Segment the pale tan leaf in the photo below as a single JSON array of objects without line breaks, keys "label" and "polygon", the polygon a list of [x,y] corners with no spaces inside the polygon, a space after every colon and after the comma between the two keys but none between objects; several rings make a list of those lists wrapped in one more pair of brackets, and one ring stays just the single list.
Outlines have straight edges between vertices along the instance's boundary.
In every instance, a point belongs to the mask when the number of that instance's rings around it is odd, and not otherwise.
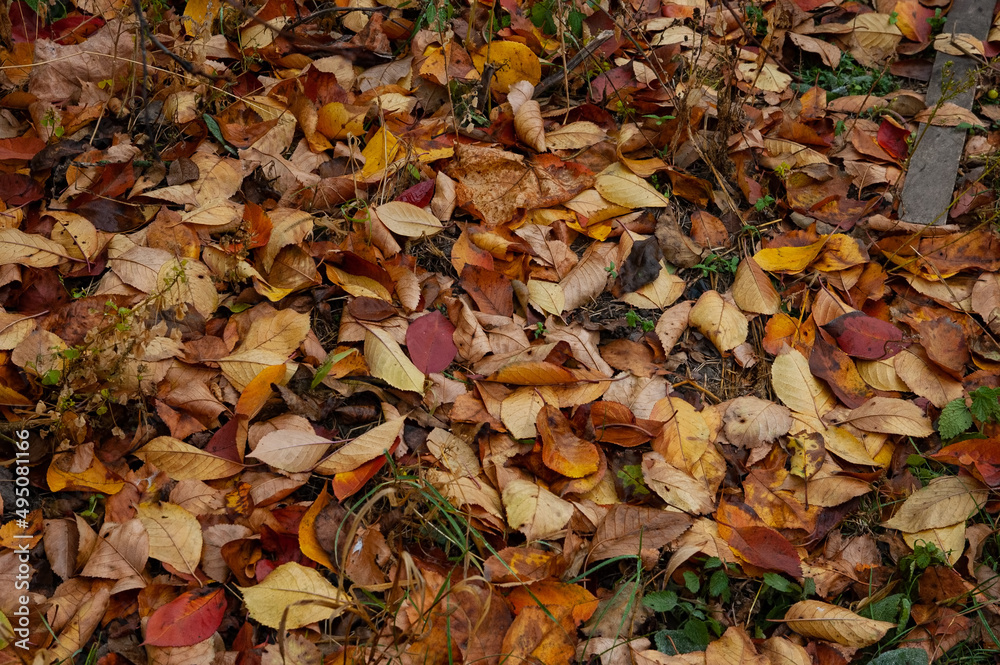
[{"label": "pale tan leaf", "polygon": [[212,279],[211,272],[205,264],[191,259],[178,259],[174,258],[164,263],[160,268],[157,275],[157,290],[161,307],[165,309],[180,305],[190,306],[207,319],[214,313],[219,303],[219,296]]},{"label": "pale tan leaf", "polygon": [[758,654],[745,629],[741,626],[730,626],[721,638],[712,642],[707,646],[705,651],[706,663],[713,665],[769,665],[768,657]]},{"label": "pale tan leaf", "polygon": [[594,243],[589,247],[580,261],[567,275],[560,283],[564,294],[564,311],[576,309],[600,295],[606,288],[609,277],[608,268],[612,259],[611,257],[617,249],[617,243]]},{"label": "pale tan leaf", "polygon": [[157,467],[175,480],[214,480],[234,476],[245,468],[242,464],[216,456],[196,447],[169,436],[161,436],[153,439],[132,454],[138,458]]},{"label": "pale tan leaf", "polygon": [[912,533],[902,532],[901,537],[912,550],[920,546],[926,547],[929,543],[937,546],[939,550],[945,554],[950,565],[954,566],[961,557],[964,551],[966,528],[965,520],[951,526],[924,530]]},{"label": "pale tan leaf", "polygon": [[766,61],[761,68],[754,62],[738,64],[738,70],[740,79],[753,85],[757,88],[769,92],[781,92],[788,89],[793,80],[775,64]]},{"label": "pale tan leaf", "polygon": [[116,580],[141,575],[146,566],[150,551],[149,537],[140,519],[133,519],[121,524],[106,522],[102,525],[98,543],[80,574],[87,577],[98,577]]},{"label": "pale tan leaf", "polygon": [[546,134],[546,143],[550,149],[557,150],[561,149],[570,150],[577,150],[589,147],[603,140],[606,136],[605,131],[591,121],[576,121],[568,124]]},{"label": "pale tan leaf", "polygon": [[915,533],[929,529],[944,528],[958,523],[962,523],[983,506],[988,497],[988,490],[978,481],[968,476],[942,476],[932,480],[924,487],[910,495],[883,526],[909,533]]},{"label": "pale tan leaf", "polygon": [[646,207],[666,207],[669,203],[668,199],[647,182],[634,174],[619,163],[614,163],[598,175],[595,180],[595,187],[602,197],[615,204],[632,209]]},{"label": "pale tan leaf", "polygon": [[925,109],[914,116],[914,121],[925,123],[936,126],[955,127],[963,123],[985,128],[991,123],[982,120],[971,111],[951,102],[946,102],[939,107],[935,106]]},{"label": "pale tan leaf", "polygon": [[557,405],[558,401],[550,386],[524,386],[517,389],[501,402],[501,419],[510,434],[516,439],[528,439],[537,437],[536,420],[539,410],[547,403]]},{"label": "pale tan leaf", "polygon": [[[964,33],[953,33],[948,30],[937,35],[933,40],[933,46],[934,50],[950,55],[959,56],[969,56],[975,54],[983,57],[985,53],[983,42],[972,34]],[[993,41],[991,34],[989,41]]]},{"label": "pale tan leaf", "polygon": [[557,496],[537,483],[532,481],[517,478],[512,480],[503,488],[502,499],[510,528],[520,530],[526,537],[529,543],[536,540],[549,538],[557,535],[566,527],[574,512],[573,505]]},{"label": "pale tan leaf", "polygon": [[660,453],[650,452],[643,456],[642,469],[643,478],[647,485],[668,504],[684,512],[695,514],[710,514],[715,508],[715,501],[705,484],[667,462]]},{"label": "pale tan leaf", "polygon": [[374,212],[380,221],[392,232],[408,238],[419,238],[423,236],[431,236],[441,231],[443,227],[438,218],[425,210],[407,202],[401,201],[394,201],[375,207]]},{"label": "pale tan leaf", "polygon": [[665,262],[661,261],[661,269],[656,279],[632,292],[625,293],[620,299],[638,309],[663,309],[673,304],[683,293],[686,287],[686,282],[677,275],[669,272],[666,268]]},{"label": "pale tan leaf", "polygon": [[224,582],[230,573],[230,569],[221,552],[223,546],[229,542],[250,537],[254,534],[247,526],[234,524],[217,524],[204,528],[203,544],[202,569],[210,578],[218,582]]},{"label": "pale tan leaf", "polygon": [[259,267],[266,273],[270,273],[274,261],[283,247],[300,244],[312,230],[314,222],[312,215],[305,211],[297,209],[280,207],[268,212],[272,225],[272,231],[267,244],[261,251]]},{"label": "pale tan leaf", "polygon": [[895,50],[902,38],[902,33],[890,15],[879,13],[858,14],[848,25],[853,29],[847,35],[849,50],[857,61],[867,67],[875,67],[882,61],[895,54]]},{"label": "pale tan leaf", "polygon": [[656,403],[667,395],[667,385],[665,380],[660,376],[644,377],[637,377],[626,371],[615,376],[615,380],[603,395],[606,400],[620,403],[628,407],[637,418],[649,418]]},{"label": "pale tan leaf", "polygon": [[690,311],[689,319],[690,323],[711,340],[718,350],[723,353],[732,349],[747,340],[748,331],[748,323],[745,315],[734,305],[725,299],[717,291],[711,290],[703,293]]},{"label": "pale tan leaf", "polygon": [[527,100],[516,110],[514,120],[515,132],[518,138],[526,145],[539,152],[546,152],[546,138],[540,105],[536,100]]},{"label": "pale tan leaf", "polygon": [[867,384],[876,390],[902,392],[909,390],[907,384],[902,381],[895,370],[895,357],[886,359],[869,361],[856,359],[854,361],[860,375]]},{"label": "pale tan leaf", "polygon": [[134,246],[112,258],[112,248],[119,236],[115,236],[109,248],[109,259],[108,264],[112,271],[126,284],[135,288],[144,293],[151,293],[157,289],[159,270],[164,264],[173,259],[172,255],[166,250],[148,247]]},{"label": "pale tan leaf", "polygon": [[948,403],[964,396],[963,384],[948,376],[934,366],[926,357],[926,353],[918,346],[912,346],[903,350],[893,358],[896,374],[908,387],[910,391],[928,400],[937,407],[942,408]]},{"label": "pale tan leaf", "polygon": [[974,284],[971,295],[971,305],[974,312],[980,315],[994,333],[1000,333],[1000,274],[993,272],[984,272]]},{"label": "pale tan leaf", "polygon": [[690,320],[690,312],[694,305],[693,301],[684,301],[666,310],[659,318],[654,329],[661,343],[666,354],[670,354],[684,332],[688,327]]},{"label": "pale tan leaf", "polygon": [[866,431],[907,436],[926,437],[934,433],[931,421],[915,403],[904,400],[877,396],[871,398],[861,406],[849,412],[842,422]]},{"label": "pale tan leaf", "polygon": [[838,68],[842,54],[841,50],[836,46],[827,41],[806,35],[800,34],[793,31],[789,31],[786,33],[790,40],[800,48],[805,51],[818,54],[826,66],[833,69]]},{"label": "pale tan leaf", "polygon": [[434,428],[427,436],[426,443],[428,450],[454,474],[459,477],[477,477],[482,469],[478,454],[478,449],[457,436],[441,428]]},{"label": "pale tan leaf", "polygon": [[755,313],[772,315],[778,312],[780,305],[780,297],[770,279],[757,264],[752,257],[746,257],[739,265],[732,288],[732,295],[735,302],[742,310]]},{"label": "pale tan leaf", "polygon": [[314,472],[326,475],[331,475],[344,472],[352,471],[361,465],[383,455],[390,450],[402,431],[404,418],[396,418],[369,430],[332,453],[317,466]]},{"label": "pale tan leaf", "polygon": [[250,617],[261,624],[276,629],[281,627],[284,618],[284,628],[291,630],[332,618],[340,614],[351,601],[316,570],[294,562],[288,562],[272,570],[263,581],[252,587],[239,587]]},{"label": "pale tan leaf", "polygon": [[35,329],[37,325],[37,319],[33,317],[24,316],[20,314],[4,312],[0,312],[0,350],[12,350],[21,342],[29,336]]},{"label": "pale tan leaf", "polygon": [[560,316],[565,309],[565,295],[560,284],[536,279],[528,279],[527,286],[529,303],[536,307],[544,313]]},{"label": "pale tan leaf", "polygon": [[143,503],[138,506],[138,517],[149,536],[149,556],[173,567],[179,571],[192,575],[197,568],[201,557],[203,540],[201,526],[196,517],[180,506],[166,502],[158,503]]},{"label": "pale tan leaf", "polygon": [[239,189],[243,179],[242,169],[238,159],[224,158],[214,153],[200,151],[193,154],[190,158],[198,168],[198,178],[195,182],[176,185],[146,192],[145,196],[171,202],[182,205],[203,206],[214,201],[230,199]]},{"label": "pale tan leaf", "polygon": [[776,358],[772,364],[772,383],[775,393],[781,401],[793,411],[819,419],[837,405],[837,399],[827,387],[813,376],[809,368],[809,362],[799,351],[792,349]]},{"label": "pale tan leaf", "polygon": [[793,424],[789,409],[776,403],[751,396],[745,396],[734,399],[727,408],[724,417],[724,429],[727,439],[734,445],[745,447],[754,447],[774,441],[778,437],[787,434]]},{"label": "pale tan leaf", "polygon": [[589,558],[594,561],[600,561],[619,556],[631,556],[640,555],[645,560],[651,558],[656,561],[661,549],[674,540],[690,527],[693,521],[691,517],[685,514],[641,506],[634,506],[622,503],[614,504],[599,525],[593,537]]},{"label": "pale tan leaf", "polygon": [[391,385],[402,390],[422,393],[425,379],[425,375],[413,364],[387,330],[377,327],[365,328],[364,356],[373,377],[381,378]]},{"label": "pale tan leaf", "polygon": [[869,646],[879,641],[896,624],[866,618],[838,606],[814,600],[804,600],[796,603],[789,608],[784,617],[786,624],[794,631],[803,636],[831,641],[844,646],[859,648]]},{"label": "pale tan leaf", "polygon": [[0,265],[17,264],[37,268],[45,268],[55,266],[67,261],[66,248],[56,242],[37,234],[27,234],[15,228],[2,228],[0,232]]},{"label": "pale tan leaf", "polygon": [[312,470],[333,442],[310,432],[286,429],[270,432],[262,437],[248,457],[254,457],[274,468],[294,473]]},{"label": "pale tan leaf", "polygon": [[504,505],[498,492],[481,477],[475,477],[465,476],[457,477],[452,473],[436,469],[429,469],[426,474],[427,479],[441,494],[455,505],[465,507],[475,506],[484,510],[496,520],[497,529],[502,529],[504,525],[503,518]]}]

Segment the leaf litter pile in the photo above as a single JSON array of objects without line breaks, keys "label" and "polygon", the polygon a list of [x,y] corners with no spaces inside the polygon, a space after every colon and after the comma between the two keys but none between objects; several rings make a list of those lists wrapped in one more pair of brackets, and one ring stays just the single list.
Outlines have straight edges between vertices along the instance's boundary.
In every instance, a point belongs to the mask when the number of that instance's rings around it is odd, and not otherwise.
[{"label": "leaf litter pile", "polygon": [[[0,112],[0,388],[5,467],[0,470],[0,663],[174,664],[599,663],[603,665],[995,662],[1000,655],[996,486],[1000,486],[1000,240],[994,228],[998,207],[996,43],[944,32],[950,3],[931,0],[695,0],[434,2],[272,0],[246,8],[213,0],[36,4],[17,0],[0,17],[2,108]],[[896,212],[908,161],[929,123],[969,133],[953,204],[933,227],[905,223]],[[983,68],[947,90],[977,90],[972,110],[948,97],[927,109],[923,93],[936,52],[981,59]]]}]

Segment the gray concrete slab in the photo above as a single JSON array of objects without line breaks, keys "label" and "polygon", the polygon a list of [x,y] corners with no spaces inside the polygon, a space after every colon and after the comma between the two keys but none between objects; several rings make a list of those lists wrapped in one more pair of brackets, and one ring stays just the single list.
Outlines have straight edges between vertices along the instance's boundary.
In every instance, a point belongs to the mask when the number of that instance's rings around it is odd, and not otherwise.
[{"label": "gray concrete slab", "polygon": [[[915,135],[921,139],[910,161],[901,196],[900,216],[904,221],[930,225],[948,224],[948,210],[952,202],[960,162],[967,135],[967,130],[934,126],[921,126]],[[944,31],[955,34],[970,34],[979,39],[985,39],[992,23],[993,2],[989,0],[955,0]],[[927,95],[927,106],[932,107],[941,99],[943,83],[949,81],[953,91],[967,82],[979,65],[974,59],[966,56],[956,56],[937,52]],[[970,86],[958,94],[950,94],[947,101],[971,110],[974,97],[974,87]]]}]

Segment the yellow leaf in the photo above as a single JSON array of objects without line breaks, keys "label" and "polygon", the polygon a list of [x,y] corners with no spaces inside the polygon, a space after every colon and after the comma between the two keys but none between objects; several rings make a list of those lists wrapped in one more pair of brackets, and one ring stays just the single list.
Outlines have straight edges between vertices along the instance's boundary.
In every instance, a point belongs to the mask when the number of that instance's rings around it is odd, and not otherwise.
[{"label": "yellow leaf", "polygon": [[713,290],[703,293],[690,311],[689,320],[691,324],[708,337],[720,352],[726,352],[736,347],[746,341],[748,334],[748,323],[746,317],[739,308],[723,298],[719,293]]},{"label": "yellow leaf", "polygon": [[318,110],[317,131],[332,140],[346,139],[352,136],[361,136],[364,132],[363,122],[366,109],[360,109],[356,111],[348,110],[346,106],[339,102],[333,102],[325,105]]},{"label": "yellow leaf", "polygon": [[595,180],[595,187],[602,197],[615,204],[632,209],[644,207],[666,207],[669,203],[668,199],[651,185],[628,170],[619,163],[614,163],[598,175]]},{"label": "yellow leaf", "polygon": [[858,648],[869,646],[879,641],[896,624],[865,618],[841,607],[818,601],[808,600],[796,603],[789,608],[784,618],[789,628],[801,635],[830,641],[844,646]]},{"label": "yellow leaf", "polygon": [[431,236],[439,232],[443,229],[441,222],[430,213],[410,203],[402,201],[394,201],[376,207],[373,211],[381,222],[394,233],[411,238],[419,238],[423,236]]},{"label": "yellow leaf", "polygon": [[251,587],[239,587],[251,619],[269,627],[279,629],[284,619],[284,628],[291,630],[332,618],[340,614],[349,603],[349,599],[316,570],[294,562],[288,562],[276,568],[260,583]]},{"label": "yellow leaf", "polygon": [[[211,21],[218,8],[212,0],[188,0],[185,7],[183,15],[183,21],[186,34],[193,37],[197,36],[208,20]],[[207,27],[210,27],[210,22]]]},{"label": "yellow leaf", "polygon": [[410,360],[404,353],[401,348],[384,329],[373,327],[366,329],[364,349],[365,358],[373,376],[384,380],[394,387],[404,390],[422,393],[425,376]]},{"label": "yellow leaf", "polygon": [[210,454],[201,449],[169,436],[161,436],[155,438],[132,454],[139,459],[155,466],[175,480],[214,480],[234,476],[245,468],[242,464]]},{"label": "yellow leaf", "polygon": [[149,556],[173,567],[180,572],[193,575],[198,566],[202,552],[202,528],[196,517],[185,509],[175,504],[164,502],[159,503],[143,503],[138,506],[138,517],[149,536]]},{"label": "yellow leaf", "polygon": [[753,258],[762,270],[773,273],[796,274],[802,272],[816,259],[823,247],[825,240],[821,239],[809,245],[798,247],[782,247],[762,249],[755,254]]},{"label": "yellow leaf", "polygon": [[565,308],[565,296],[560,285],[556,283],[539,280],[529,279],[527,283],[528,295],[529,303],[540,309],[541,311],[558,316],[562,314]]},{"label": "yellow leaf", "polygon": [[519,81],[527,81],[533,85],[537,85],[541,79],[541,64],[537,56],[526,45],[511,41],[492,41],[471,54],[473,63],[481,75],[487,63],[493,64],[496,69],[490,88],[495,92],[506,94],[511,86]]},{"label": "yellow leaf", "polygon": [[988,490],[980,483],[971,477],[951,476],[942,476],[932,480],[924,487],[916,491],[906,499],[891,518],[882,524],[883,526],[909,533],[915,533],[931,529],[939,529],[962,523],[984,505],[988,496]]},{"label": "yellow leaf", "polygon": [[502,499],[506,511],[509,527],[523,532],[529,542],[554,536],[565,528],[574,512],[574,505],[560,498],[534,481],[519,479],[510,480],[503,490]]},{"label": "yellow leaf", "polygon": [[381,456],[391,449],[403,428],[404,418],[396,418],[373,428],[351,441],[345,444],[322,461],[315,469],[316,473],[328,475],[353,471],[363,464]]},{"label": "yellow leaf", "polygon": [[621,300],[640,309],[664,309],[674,303],[683,293],[687,283],[678,276],[668,271],[665,263],[661,260],[661,269],[656,279],[632,292],[622,295]]},{"label": "yellow leaf", "polygon": [[366,180],[385,170],[388,166],[394,162],[400,149],[400,143],[399,139],[383,127],[381,127],[372,138],[362,152],[365,162],[361,172],[361,178]]},{"label": "yellow leaf", "polygon": [[808,361],[799,351],[792,349],[774,359],[772,366],[772,384],[775,393],[782,402],[793,411],[819,419],[837,405],[836,398],[825,385],[815,378],[810,370]]}]

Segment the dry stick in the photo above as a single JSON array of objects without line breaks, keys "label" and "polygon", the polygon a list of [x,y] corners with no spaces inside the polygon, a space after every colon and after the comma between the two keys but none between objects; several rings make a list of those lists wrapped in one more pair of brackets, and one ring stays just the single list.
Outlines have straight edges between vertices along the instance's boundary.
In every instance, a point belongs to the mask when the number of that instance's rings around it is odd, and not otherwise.
[{"label": "dry stick", "polygon": [[604,30],[595,37],[584,47],[573,56],[565,66],[563,71],[552,75],[541,81],[539,85],[535,87],[533,98],[538,98],[549,89],[563,81],[566,75],[581,64],[592,54],[614,35],[613,30]]},{"label": "dry stick", "polygon": [[[755,35],[751,34],[745,26],[743,21],[738,21],[738,25],[746,37],[751,40],[769,56],[781,70],[791,77],[797,83],[802,83],[801,78],[785,66],[778,57],[760,42]],[[735,17],[737,14],[730,4],[728,0],[720,0],[723,4]]]},{"label": "dry stick", "polygon": [[[133,0],[133,7],[139,22],[141,31],[157,49],[170,57],[187,72],[192,75],[205,77],[214,81],[224,78],[212,72],[201,71],[190,62],[177,54],[160,42],[150,29],[140,4],[139,0]],[[146,61],[146,53],[145,44],[142,44],[142,59],[144,79],[148,77],[148,69]],[[147,100],[147,91],[144,85],[144,104]]]}]

